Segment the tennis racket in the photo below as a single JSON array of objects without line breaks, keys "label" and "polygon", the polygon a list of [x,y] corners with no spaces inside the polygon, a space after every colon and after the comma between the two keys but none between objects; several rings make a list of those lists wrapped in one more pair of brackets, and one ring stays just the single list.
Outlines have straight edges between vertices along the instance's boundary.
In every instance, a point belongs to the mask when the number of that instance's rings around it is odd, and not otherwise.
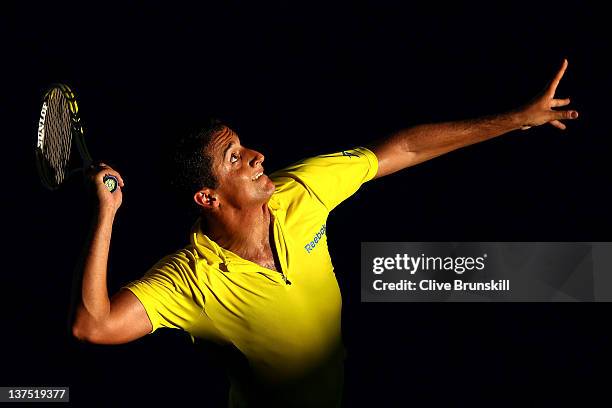
[{"label": "tennis racket", "polygon": [[[83,127],[80,119],[78,106],[76,97],[73,91],[65,84],[55,84],[48,89],[43,98],[37,133],[37,138],[35,152],[35,158],[42,185],[51,190],[55,190],[69,177],[73,174],[88,168],[93,162],[85,144]],[[108,190],[113,193],[117,188],[118,184],[117,178],[111,175],[105,175],[103,181]]]}]

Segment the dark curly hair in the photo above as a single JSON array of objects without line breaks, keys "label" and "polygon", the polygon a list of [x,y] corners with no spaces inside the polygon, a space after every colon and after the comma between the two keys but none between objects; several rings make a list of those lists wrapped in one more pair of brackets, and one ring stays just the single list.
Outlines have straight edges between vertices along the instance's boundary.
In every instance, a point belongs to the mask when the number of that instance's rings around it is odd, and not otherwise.
[{"label": "dark curly hair", "polygon": [[176,145],[173,160],[176,171],[173,183],[178,190],[180,194],[193,194],[197,191],[205,187],[214,188],[218,188],[218,181],[213,171],[213,159],[208,152],[208,148],[213,136],[227,126],[218,119],[211,119],[206,127],[202,128],[199,132],[188,134],[180,139]]}]

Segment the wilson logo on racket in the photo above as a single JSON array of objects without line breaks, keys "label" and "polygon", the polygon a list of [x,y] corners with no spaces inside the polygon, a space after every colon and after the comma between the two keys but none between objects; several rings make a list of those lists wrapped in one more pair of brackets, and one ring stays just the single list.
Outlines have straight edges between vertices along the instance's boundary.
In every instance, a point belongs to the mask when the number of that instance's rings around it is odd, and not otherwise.
[{"label": "wilson logo on racket", "polygon": [[37,147],[42,149],[44,140],[44,134],[45,126],[44,128],[46,114],[47,112],[47,103],[45,102],[44,101],[41,111],[39,122],[38,130]]}]

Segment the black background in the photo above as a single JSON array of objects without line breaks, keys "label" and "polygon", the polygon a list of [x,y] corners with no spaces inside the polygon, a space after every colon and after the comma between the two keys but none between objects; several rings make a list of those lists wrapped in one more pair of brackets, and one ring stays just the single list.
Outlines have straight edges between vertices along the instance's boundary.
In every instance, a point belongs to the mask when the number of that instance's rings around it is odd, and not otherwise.
[{"label": "black background", "polygon": [[70,386],[72,403],[112,405],[177,401],[204,406],[225,406],[228,386],[222,367],[206,350],[196,350],[183,333],[162,330],[125,346],[82,345],[71,339],[66,322],[73,269],[88,228],[89,206],[78,178],[53,193],[42,189],[32,157],[41,94],[51,82],[66,81],[78,91],[91,153],[118,169],[125,179],[124,202],[115,224],[109,270],[109,292],[142,275],[158,258],[185,245],[192,216],[168,184],[166,155],[175,138],[202,125],[210,114],[226,120],[237,130],[244,144],[264,153],[269,171],[307,156],[350,148],[414,124],[479,116],[515,108],[538,93],[557,71],[564,56],[570,62],[556,95],[570,98],[581,116],[563,132],[549,126],[511,134],[452,153],[367,185],[337,209],[328,222],[329,245],[344,299],[343,328],[347,348],[345,405],[374,404],[389,406],[548,404],[574,396],[584,401],[602,387],[610,354],[609,304],[360,304],[359,255],[361,241],[611,241],[608,110],[610,34],[604,11],[578,3],[460,5],[379,3],[339,4],[292,3],[191,5],[179,3],[124,2],[121,6],[51,3],[45,5],[5,3],[0,18],[4,96],[1,100],[5,164],[3,197],[4,233],[2,349],[0,367],[0,385]]}]

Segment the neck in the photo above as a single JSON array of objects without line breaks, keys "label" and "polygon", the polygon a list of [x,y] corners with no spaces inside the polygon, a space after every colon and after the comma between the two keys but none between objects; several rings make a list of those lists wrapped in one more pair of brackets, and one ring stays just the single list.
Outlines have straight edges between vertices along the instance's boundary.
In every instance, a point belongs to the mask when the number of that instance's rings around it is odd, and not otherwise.
[{"label": "neck", "polygon": [[206,229],[205,233],[214,241],[223,248],[228,250],[240,256],[245,259],[257,259],[270,248],[270,228],[272,216],[270,212],[266,201],[263,205],[250,208],[243,208],[239,209],[223,207],[223,210],[216,211],[205,215],[206,225]]}]

